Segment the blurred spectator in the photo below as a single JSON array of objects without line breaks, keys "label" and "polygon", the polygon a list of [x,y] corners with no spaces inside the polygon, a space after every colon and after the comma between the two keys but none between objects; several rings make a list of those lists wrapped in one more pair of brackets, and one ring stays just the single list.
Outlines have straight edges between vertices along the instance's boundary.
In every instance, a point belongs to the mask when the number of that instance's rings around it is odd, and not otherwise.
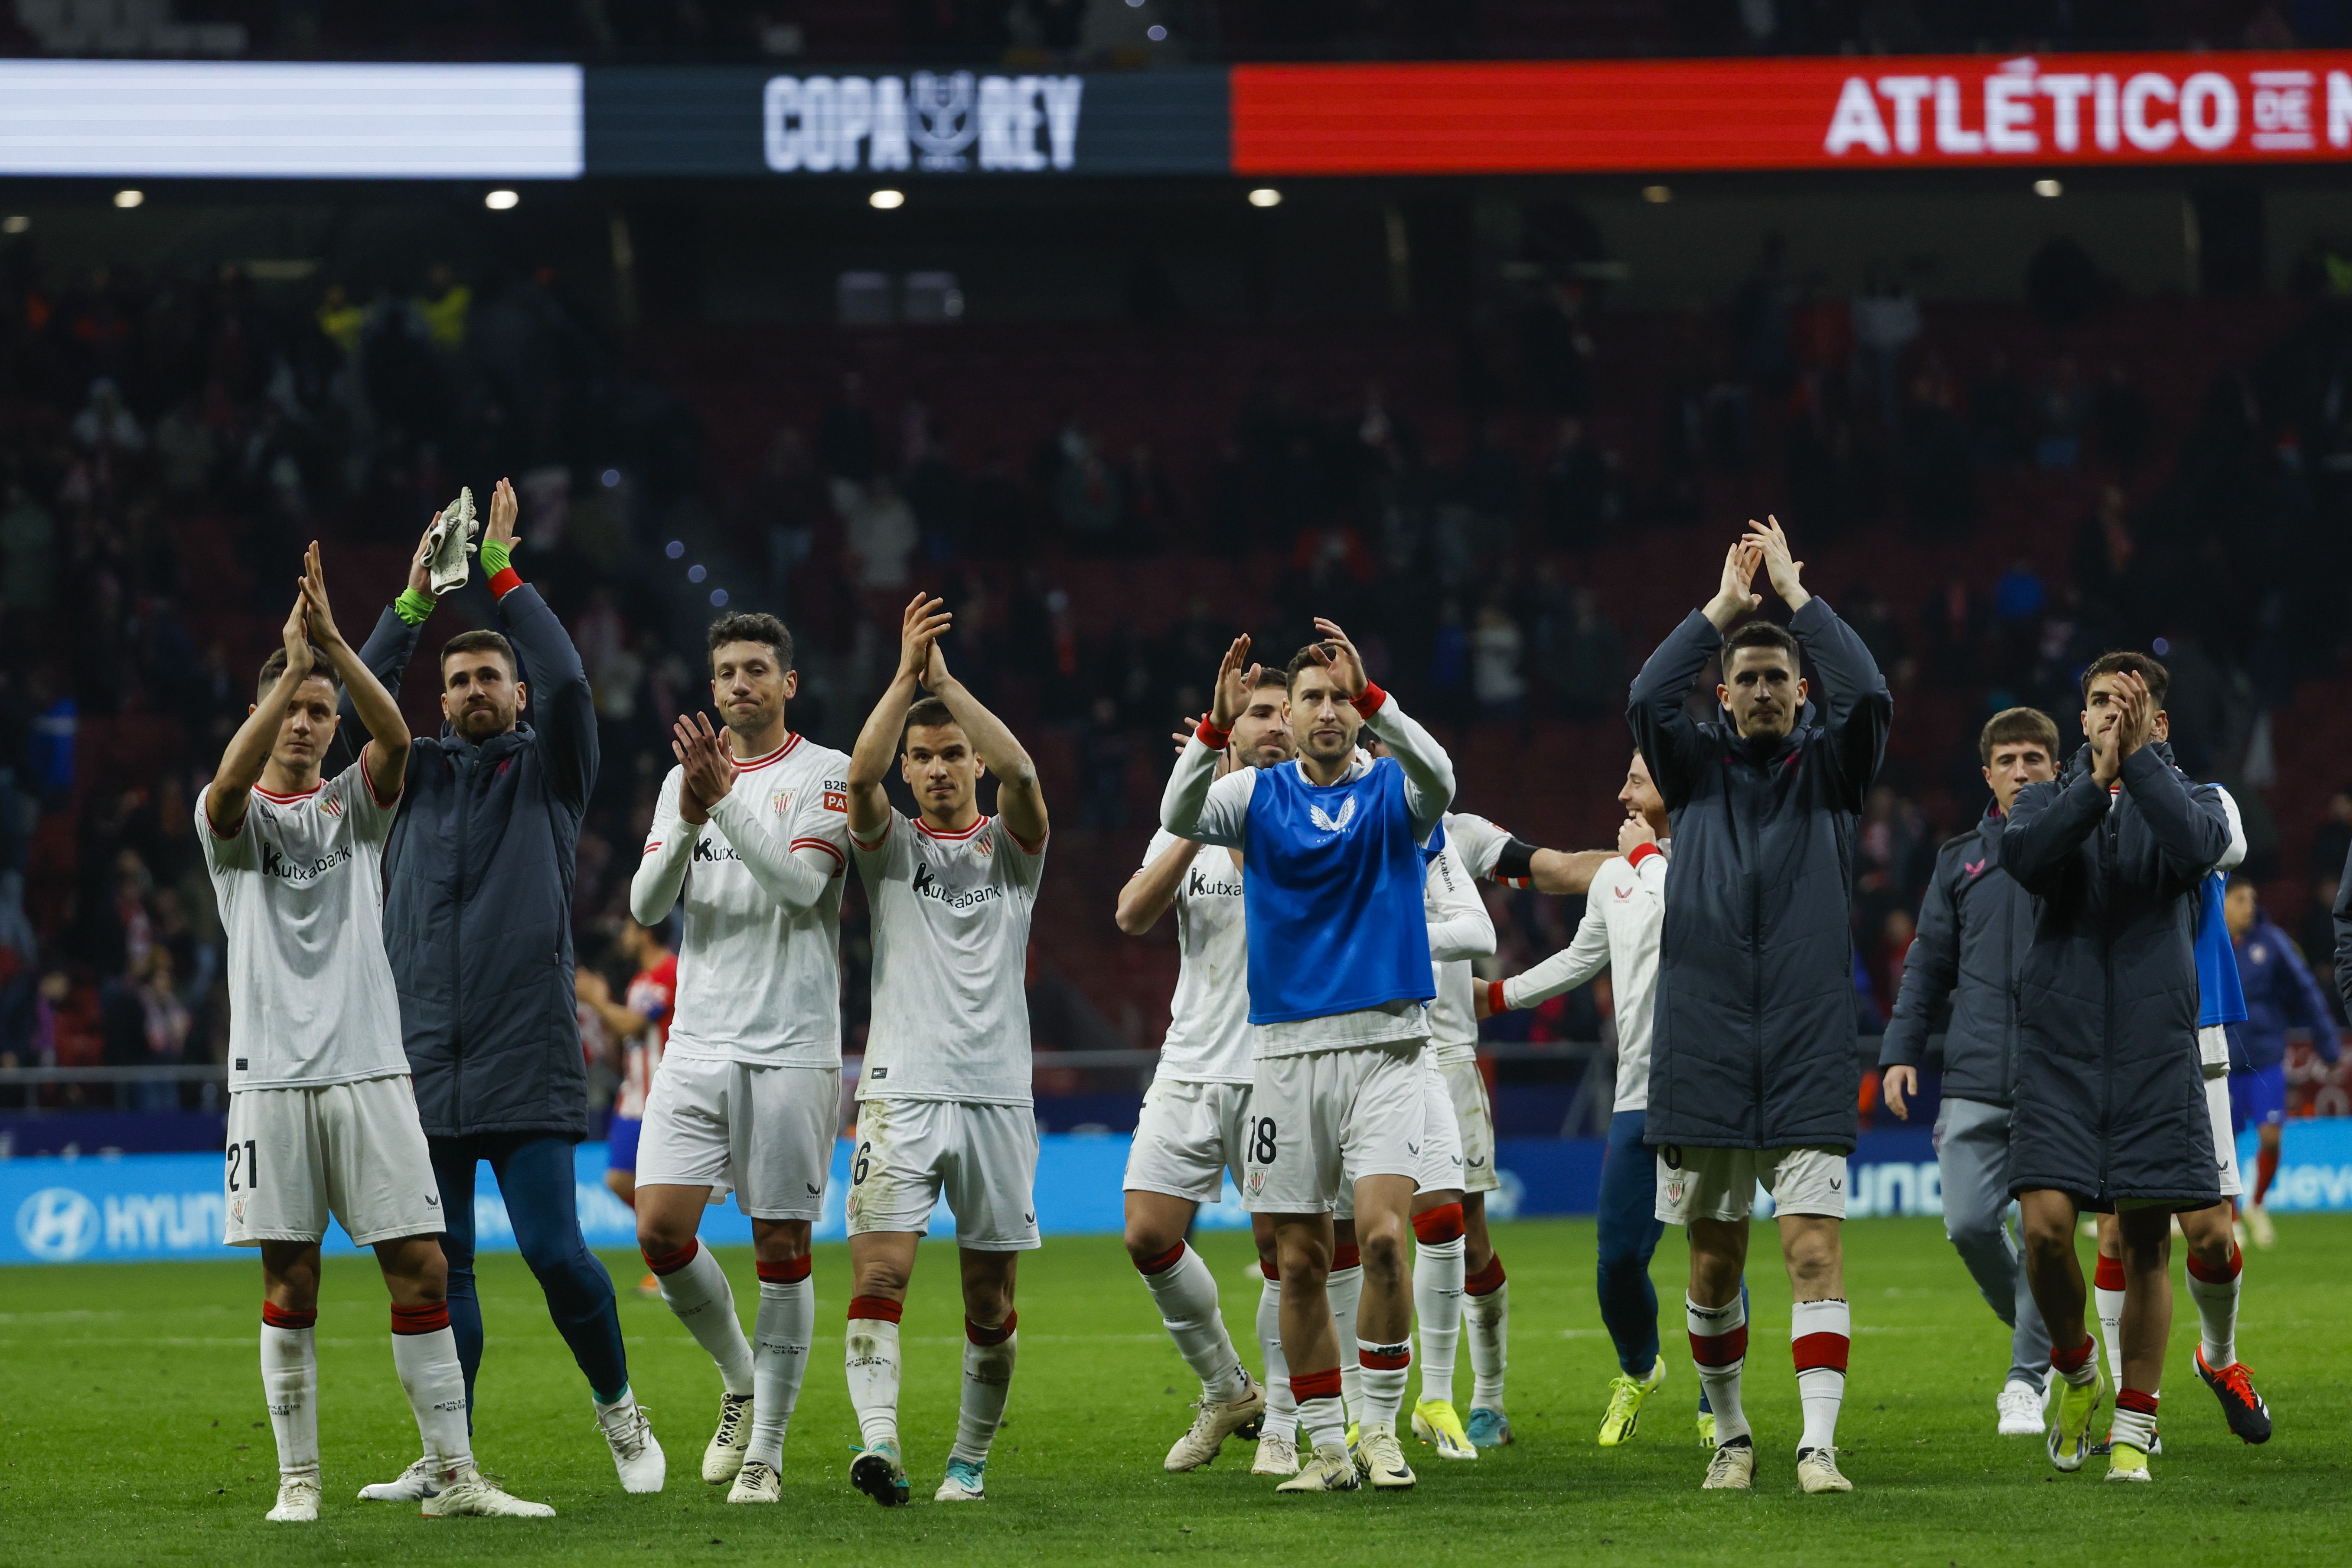
[{"label": "blurred spectator", "polygon": [[1922,323],[1918,301],[1895,268],[1875,260],[1865,270],[1864,287],[1851,305],[1852,331],[1865,384],[1874,400],[1880,419],[1891,428],[1899,419],[1899,364],[1902,355],[1920,335]]},{"label": "blurred spectator", "polygon": [[2082,433],[2089,414],[2090,400],[2072,356],[2062,355],[2055,361],[2049,378],[2036,394],[2037,461],[2041,468],[2063,469],[2075,468],[2080,453]]},{"label": "blurred spectator", "polygon": [[95,451],[110,450],[129,453],[142,451],[146,444],[144,430],[124,402],[120,386],[111,378],[100,377],[90,384],[87,404],[71,422],[70,429],[77,441],[84,447]]},{"label": "blurred spectator", "polygon": [[1584,550],[1598,542],[1608,520],[1607,475],[1603,457],[1588,442],[1583,420],[1569,416],[1558,422],[1555,447],[1541,479],[1541,502],[1545,545],[1556,549]]},{"label": "blurred spectator", "polygon": [[2040,615],[2047,599],[2044,583],[2027,558],[2018,556],[1995,584],[1992,605],[1994,619],[2005,623],[2028,621]]},{"label": "blurred spectator", "polygon": [[1489,721],[1519,719],[1523,715],[1527,684],[1522,669],[1525,639],[1519,626],[1500,605],[1490,602],[1481,607],[1471,640],[1474,692],[1481,717]]},{"label": "blurred spectator", "polygon": [[32,499],[21,484],[8,485],[6,511],[0,513],[0,604],[9,611],[38,614],[49,609],[57,577],[57,526],[50,513]]},{"label": "blurred spectator", "polygon": [[1570,595],[1570,612],[1566,623],[1558,629],[1546,666],[1546,677],[1552,686],[1564,716],[1578,721],[1591,721],[1622,711],[1626,678],[1623,645],[1615,626],[1601,611],[1600,597],[1591,588],[1580,586]]},{"label": "blurred spectator", "polygon": [[887,477],[877,476],[844,515],[846,550],[853,560],[857,585],[869,593],[895,593],[907,587],[909,582],[908,563],[921,538],[913,510]]}]

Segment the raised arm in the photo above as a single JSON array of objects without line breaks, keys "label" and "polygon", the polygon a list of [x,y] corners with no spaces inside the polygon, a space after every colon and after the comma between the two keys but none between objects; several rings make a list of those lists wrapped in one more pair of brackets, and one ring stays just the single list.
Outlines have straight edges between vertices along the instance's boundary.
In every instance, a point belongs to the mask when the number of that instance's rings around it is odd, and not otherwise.
[{"label": "raised arm", "polygon": [[2111,803],[2107,790],[2086,766],[2060,782],[2030,784],[2012,802],[2000,839],[2000,859],[2002,868],[2029,891],[2046,898],[2057,889],[2076,851],[2105,817]]},{"label": "raised arm", "polygon": [[1641,752],[1669,809],[1676,809],[1690,797],[1701,751],[1701,736],[1685,706],[1693,688],[1732,624],[1761,604],[1749,586],[1761,558],[1760,551],[1742,540],[1728,548],[1715,596],[1679,623],[1645,662],[1629,687],[1627,717],[1636,749]]},{"label": "raised arm", "polygon": [[288,658],[287,668],[268,692],[265,693],[229,741],[215,778],[205,792],[206,813],[213,830],[223,838],[235,838],[241,831],[249,805],[251,790],[258,782],[294,695],[313,671],[315,655],[307,635],[308,595],[299,593],[281,632]]},{"label": "raised arm", "polygon": [[653,929],[666,920],[677,901],[689,871],[699,824],[688,825],[681,819],[683,768],[671,771],[662,785],[639,865],[632,879],[629,897],[631,916],[639,925]]},{"label": "raised arm", "polygon": [[1491,956],[1496,950],[1496,932],[1473,879],[1450,844],[1432,861],[1425,880],[1424,902],[1432,959],[1438,963]]},{"label": "raised arm", "polygon": [[1035,763],[1007,725],[951,674],[936,637],[930,643],[924,684],[949,710],[971,742],[980,762],[998,778],[997,813],[1008,831],[1025,847],[1042,845],[1048,834],[1048,816]]},{"label": "raised arm", "polygon": [[796,915],[816,905],[843,863],[826,849],[793,847],[790,823],[779,820],[772,826],[755,805],[731,792],[738,773],[723,737],[714,729],[707,714],[697,713],[691,721],[682,716],[675,721],[672,746],[683,772],[683,792],[704,803],[708,819],[719,828],[760,888],[785,911]]},{"label": "raised arm", "polygon": [[2185,889],[2208,874],[2231,847],[2229,817],[2211,786],[2192,784],[2151,747],[2143,747],[2124,756],[2119,773],[2124,786],[2147,822],[2168,872]]},{"label": "raised arm", "polygon": [[362,754],[370,787],[377,803],[396,802],[401,794],[410,754],[411,736],[395,700],[344,638],[333,620],[324,583],[320,547],[314,540],[306,553],[302,590],[305,617],[310,640],[327,656],[344,689],[345,700],[373,742]]},{"label": "raised arm", "polygon": [[1247,805],[1254,791],[1255,770],[1244,767],[1219,778],[1216,768],[1230,741],[1230,729],[1245,710],[1260,668],[1248,660],[1251,640],[1246,635],[1235,638],[1222,661],[1214,681],[1211,711],[1185,744],[1164,789],[1160,808],[1160,826],[1179,838],[1234,848],[1243,848]]},{"label": "raised arm", "polygon": [[[359,658],[387,692],[397,699],[404,674],[415,652],[423,626],[432,614],[436,601],[430,589],[430,572],[427,564],[430,522],[425,536],[422,537],[412,561],[408,583],[394,602],[383,610],[359,653]],[[341,710],[346,719],[359,720],[354,700],[355,685],[346,681]]]},{"label": "raised arm", "polygon": [[1370,679],[1359,651],[1336,622],[1318,616],[1314,623],[1324,640],[1309,646],[1332,679],[1335,689],[1353,704],[1372,733],[1388,746],[1403,773],[1407,803],[1416,842],[1425,844],[1451,805],[1455,789],[1455,777],[1450,757],[1432,734],[1403,712],[1391,697]]},{"label": "raised arm", "polygon": [[519,506],[510,480],[501,478],[493,494],[489,521],[478,550],[483,564],[491,574],[488,585],[524,668],[520,674],[528,679],[530,709],[538,743],[561,797],[576,810],[584,810],[594,784],[599,760],[599,742],[593,697],[578,651],[556,616],[536,589],[521,581],[510,563]]},{"label": "raised arm", "polygon": [[1171,906],[1188,868],[1201,847],[1196,842],[1167,835],[1167,843],[1148,853],[1145,863],[1122,888],[1116,901],[1115,922],[1121,933],[1136,937],[1147,933]]},{"label": "raised arm", "polygon": [[931,642],[951,626],[952,615],[943,611],[940,600],[918,592],[902,612],[900,658],[891,682],[883,691],[854,745],[847,773],[850,831],[855,838],[868,839],[879,833],[890,818],[891,809],[884,785],[893,756],[897,754],[907,715],[916,698],[920,676],[927,667]]}]

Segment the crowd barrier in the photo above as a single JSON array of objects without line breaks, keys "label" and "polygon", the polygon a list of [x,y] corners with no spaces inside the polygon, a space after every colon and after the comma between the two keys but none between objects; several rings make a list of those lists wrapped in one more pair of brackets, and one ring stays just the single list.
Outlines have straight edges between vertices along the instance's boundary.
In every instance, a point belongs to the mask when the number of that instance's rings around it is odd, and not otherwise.
[{"label": "crowd barrier", "polygon": [[[0,1160],[0,1265],[235,1258],[242,1251],[223,1245],[222,1161],[218,1154],[182,1154]],[[1122,1227],[1121,1183],[1129,1141],[1125,1133],[1044,1135],[1035,1189],[1039,1225],[1049,1235],[1113,1234]],[[1494,1217],[1588,1214],[1594,1209],[1603,1143],[1589,1139],[1504,1139],[1497,1143],[1496,1164],[1503,1187],[1487,1200]],[[1937,1165],[1924,1129],[1865,1132],[1851,1163],[1849,1215],[1937,1215],[1943,1210]],[[2352,1210],[2352,1118],[2293,1120],[2285,1127],[2283,1163],[2268,1201],[2274,1211]],[[605,1145],[584,1142],[577,1151],[577,1199],[587,1240],[599,1248],[634,1248],[635,1215],[604,1187]],[[491,1173],[484,1168],[476,1203],[478,1246],[485,1251],[513,1250],[513,1235]],[[835,1151],[818,1240],[840,1240],[853,1145],[844,1140]],[[713,1245],[749,1245],[750,1222],[728,1202],[706,1213],[700,1236]],[[1223,1202],[1202,1207],[1200,1224],[1210,1228],[1245,1228],[1248,1223],[1229,1180]],[[2251,1131],[2240,1143],[2241,1166],[2252,1170],[2255,1143]],[[943,1205],[935,1217],[933,1236],[952,1236],[952,1221]],[[329,1251],[354,1250],[338,1227],[328,1237]]]}]

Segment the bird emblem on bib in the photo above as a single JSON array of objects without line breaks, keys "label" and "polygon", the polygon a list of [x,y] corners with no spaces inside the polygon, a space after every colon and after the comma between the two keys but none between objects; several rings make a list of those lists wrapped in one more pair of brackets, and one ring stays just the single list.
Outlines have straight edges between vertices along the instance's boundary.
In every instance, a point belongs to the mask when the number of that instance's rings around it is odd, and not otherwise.
[{"label": "bird emblem on bib", "polygon": [[1336,817],[1328,813],[1318,805],[1309,805],[1310,821],[1318,828],[1328,833],[1336,834],[1345,833],[1357,815],[1357,798],[1351,795],[1343,802]]}]

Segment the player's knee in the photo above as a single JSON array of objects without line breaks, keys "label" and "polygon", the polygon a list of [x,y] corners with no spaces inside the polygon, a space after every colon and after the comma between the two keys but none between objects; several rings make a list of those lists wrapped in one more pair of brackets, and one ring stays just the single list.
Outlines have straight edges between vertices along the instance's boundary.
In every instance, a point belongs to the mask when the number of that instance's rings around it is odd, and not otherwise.
[{"label": "player's knee", "polygon": [[691,1227],[681,1227],[669,1221],[667,1216],[657,1212],[640,1210],[637,1218],[636,1240],[640,1252],[649,1259],[667,1256],[684,1248],[696,1234]]},{"label": "player's knee", "polygon": [[1360,1222],[1358,1242],[1363,1265],[1369,1276],[1390,1278],[1402,1277],[1405,1268],[1404,1226],[1386,1215],[1374,1222]]},{"label": "player's knee", "polygon": [[1182,1237],[1161,1227],[1139,1220],[1131,1220],[1127,1226],[1123,1238],[1125,1248],[1137,1268],[1149,1272],[1156,1271],[1155,1265],[1164,1268],[1169,1254],[1181,1247]]}]

